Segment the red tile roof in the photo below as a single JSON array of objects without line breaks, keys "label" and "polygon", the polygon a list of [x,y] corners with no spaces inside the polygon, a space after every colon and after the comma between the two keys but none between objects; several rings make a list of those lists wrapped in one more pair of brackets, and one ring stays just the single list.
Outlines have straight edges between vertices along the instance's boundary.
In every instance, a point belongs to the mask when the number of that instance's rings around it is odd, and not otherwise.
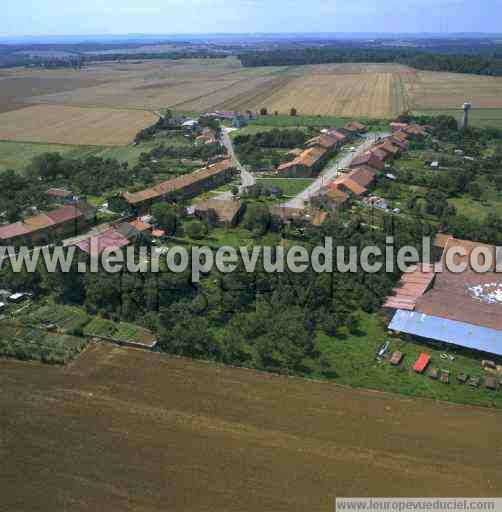
[{"label": "red tile roof", "polygon": [[135,219],[128,224],[131,224],[138,232],[143,232],[151,230],[153,226],[140,220],[141,219]]},{"label": "red tile roof", "polygon": [[397,131],[391,136],[394,138],[398,140],[405,141],[409,138],[408,134],[402,131]]},{"label": "red tile roof", "polygon": [[0,226],[0,240],[6,240],[27,234],[29,232],[22,222],[18,222],[4,226]]},{"label": "red tile roof", "polygon": [[375,181],[376,175],[375,171],[364,168],[356,168],[346,175],[351,179],[356,182],[363,187],[368,188]]},{"label": "red tile roof", "polygon": [[370,152],[366,152],[353,160],[350,166],[351,168],[358,167],[364,165],[375,168],[376,169],[382,171],[385,169],[385,164],[374,155]]},{"label": "red tile roof", "polygon": [[394,122],[390,123],[391,130],[398,131],[404,129],[405,129],[409,126],[408,123],[404,123]]},{"label": "red tile roof", "polygon": [[25,219],[23,223],[28,230],[34,232],[40,230],[45,229],[54,225],[56,223],[52,219],[45,214],[38,214],[40,215],[33,216]]},{"label": "red tile roof", "polygon": [[324,134],[317,137],[315,137],[306,142],[306,146],[320,146],[325,149],[330,150],[336,148],[339,142],[338,138],[328,134]]},{"label": "red tile roof", "polygon": [[347,175],[346,176],[342,176],[336,179],[329,185],[331,188],[335,188],[343,191],[347,190],[357,196],[364,195],[368,190],[352,179]]},{"label": "red tile roof", "polygon": [[316,164],[327,154],[327,150],[319,146],[314,146],[303,151],[298,157],[291,161],[280,165],[277,171],[281,172],[285,171],[295,166],[304,166],[308,168],[312,167]]},{"label": "red tile roof", "polygon": [[356,121],[352,121],[347,123],[344,127],[345,129],[349,131],[360,132],[364,131],[367,129],[365,125]]},{"label": "red tile roof", "polygon": [[[492,303],[485,299],[492,289],[500,289],[501,281],[497,272],[491,271],[484,273],[478,273],[470,265],[471,252],[475,249],[481,247],[489,250],[496,262],[496,250],[494,246],[476,242],[449,238],[446,242],[443,254],[443,271],[437,274],[434,287],[418,299],[415,310],[420,313],[499,330],[502,330],[502,303],[496,301]],[[467,263],[467,269],[460,273],[455,273],[448,270],[445,263],[446,254],[453,247],[459,247],[465,249],[467,257],[457,255],[454,259],[454,264]],[[483,263],[482,255],[479,262]]]},{"label": "red tile roof", "polygon": [[379,148],[379,147],[375,147],[370,150],[373,155],[380,160],[383,161],[387,160],[390,156],[390,154],[382,149]]},{"label": "red tile roof", "polygon": [[154,229],[152,232],[152,236],[156,238],[160,238],[164,236],[165,236],[165,231],[160,229]]},{"label": "red tile roof", "polygon": [[333,129],[328,131],[328,135],[329,135],[335,138],[339,141],[341,142],[345,142],[349,137],[349,135],[345,133],[344,133],[337,129]]},{"label": "red tile roof", "polygon": [[387,139],[376,147],[382,150],[383,150],[391,155],[395,155],[399,153],[400,149],[398,146],[393,144],[390,139]]},{"label": "red tile roof", "polygon": [[409,272],[403,274],[400,284],[394,291],[395,295],[389,297],[384,305],[385,308],[402,309],[412,311],[414,310],[418,299],[428,290],[435,276],[433,265],[426,265],[420,264],[413,268],[410,268]]},{"label": "red tile roof", "polygon": [[53,197],[63,198],[72,197],[73,193],[70,191],[65,189],[57,188],[49,188],[51,189],[47,190],[46,194]]},{"label": "red tile roof", "polygon": [[406,133],[414,135],[425,136],[427,132],[426,131],[422,126],[414,124],[409,126],[405,129]]},{"label": "red tile roof", "polygon": [[159,198],[171,192],[179,191],[193,184],[204,180],[234,167],[230,159],[225,159],[205,168],[200,169],[190,174],[178,177],[159,184],[156,186],[134,193],[125,193],[124,197],[127,202],[132,205],[145,202],[150,199]]},{"label": "red tile roof", "polygon": [[128,245],[129,245],[129,240],[113,229],[109,229],[101,233],[93,236],[76,244],[84,253],[91,254],[91,238],[94,238],[93,244],[97,249],[97,255],[101,254],[106,248],[114,248],[119,249]]},{"label": "red tile roof", "polygon": [[71,220],[75,220],[82,217],[82,212],[74,205],[67,205],[67,206],[51,211],[46,214],[52,221],[54,224],[58,224],[67,222]]}]

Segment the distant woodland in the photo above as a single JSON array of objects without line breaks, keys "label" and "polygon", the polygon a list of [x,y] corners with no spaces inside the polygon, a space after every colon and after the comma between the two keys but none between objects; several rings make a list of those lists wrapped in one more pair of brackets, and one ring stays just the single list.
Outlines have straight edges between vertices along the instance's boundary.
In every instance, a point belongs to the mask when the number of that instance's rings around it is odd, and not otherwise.
[{"label": "distant woodland", "polygon": [[344,63],[398,63],[422,70],[464,73],[470,73],[482,75],[502,76],[502,50],[500,49],[478,54],[460,54],[438,53],[421,49],[406,49],[396,48],[382,49],[360,48],[327,48],[313,47],[311,48],[287,48],[256,52],[243,53],[238,56],[244,67],[275,66],[293,66],[315,64]]}]

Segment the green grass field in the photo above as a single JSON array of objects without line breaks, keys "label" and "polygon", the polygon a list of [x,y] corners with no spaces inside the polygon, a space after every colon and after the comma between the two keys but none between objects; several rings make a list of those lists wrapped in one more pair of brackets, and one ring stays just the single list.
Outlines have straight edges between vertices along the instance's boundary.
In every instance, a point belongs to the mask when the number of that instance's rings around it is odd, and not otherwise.
[{"label": "green grass field", "polygon": [[[429,344],[397,337],[389,338],[383,319],[376,315],[360,314],[360,334],[343,337],[318,336],[318,348],[324,356],[332,365],[337,375],[335,381],[341,384],[439,400],[492,407],[502,407],[502,393],[490,391],[482,388],[474,389],[456,382],[458,374],[464,372],[472,376],[484,377],[485,373],[481,366],[482,355],[456,348]],[[427,375],[417,375],[411,368],[422,351],[431,354],[433,359],[429,368],[450,369],[452,382],[448,385],[430,379]],[[388,355],[383,363],[378,363],[375,357],[378,347],[387,340],[392,341]],[[389,358],[394,350],[399,350],[405,354],[405,361],[398,369],[389,365]],[[440,356],[446,352],[455,356],[455,362],[441,360]]]},{"label": "green grass field", "polygon": [[103,148],[96,147],[56,145],[54,144],[32,143],[5,141],[0,141],[0,171],[8,169],[19,171],[25,168],[31,161],[35,157],[43,153],[50,152],[57,152],[67,156],[77,157],[90,155],[102,150]]},{"label": "green grass field", "polygon": [[[209,232],[203,239],[199,240],[192,239],[187,235],[180,237],[176,237],[176,241],[179,242],[198,246],[202,246],[206,245],[214,248],[218,247],[227,246],[233,247],[237,249],[243,246],[253,245],[258,243],[263,246],[270,246],[279,245],[281,240],[279,234],[273,233],[268,233],[257,242],[250,231],[238,226],[234,228],[210,228]],[[184,225],[185,231],[188,224],[194,221],[186,221]]]},{"label": "green grass field", "polygon": [[21,171],[30,163],[33,158],[43,153],[52,152],[56,152],[70,158],[85,158],[89,156],[97,156],[105,158],[112,158],[117,159],[122,162],[127,162],[130,166],[134,166],[138,161],[140,154],[148,151],[157,145],[159,145],[159,141],[144,143],[138,146],[112,147],[86,146],[74,146],[51,144],[18,142],[8,141],[0,141],[0,171],[8,169],[12,169],[16,171]]},{"label": "green grass field", "polygon": [[306,189],[310,185],[316,180],[310,179],[305,179],[301,178],[297,179],[291,178],[268,178],[266,179],[257,179],[257,183],[260,183],[265,186],[270,187],[279,187],[282,191],[285,196],[294,196]]},{"label": "green grass field", "polygon": [[[495,128],[502,129],[502,109],[492,108],[479,109],[473,108],[470,115],[471,125],[483,128]],[[450,115],[455,117],[460,123],[462,119],[462,111],[458,109],[445,109],[443,110],[422,110],[414,112],[414,114],[423,115]]]},{"label": "green grass field", "polygon": [[494,198],[483,202],[475,200],[471,197],[465,195],[457,198],[447,200],[457,209],[457,213],[469,217],[473,217],[478,219],[482,218],[491,212],[495,212],[500,216],[502,216],[502,197],[498,194],[499,198]]}]

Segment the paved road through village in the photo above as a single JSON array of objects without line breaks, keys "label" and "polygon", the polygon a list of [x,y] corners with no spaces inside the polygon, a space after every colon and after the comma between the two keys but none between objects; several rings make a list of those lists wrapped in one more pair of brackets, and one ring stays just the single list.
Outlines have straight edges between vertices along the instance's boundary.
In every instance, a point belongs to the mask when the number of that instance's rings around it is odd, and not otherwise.
[{"label": "paved road through village", "polygon": [[306,207],[306,203],[310,200],[311,197],[318,193],[320,189],[337,176],[340,171],[349,167],[353,159],[367,151],[378,139],[388,136],[390,134],[381,132],[382,133],[371,133],[364,135],[364,141],[357,147],[355,151],[351,152],[342,151],[334,164],[326,168],[310,186],[293,198],[281,205],[284,207],[291,208],[298,208],[302,209]]},{"label": "paved road through village", "polygon": [[[311,197],[318,193],[320,189],[337,176],[340,171],[349,167],[353,159],[362,154],[374,145],[379,138],[387,137],[390,133],[380,132],[378,133],[368,133],[363,136],[363,141],[353,152],[342,151],[334,163],[325,169],[311,185],[296,196],[281,205],[286,208],[297,208],[302,209],[306,207]],[[235,166],[239,169],[241,179],[240,194],[245,189],[252,186],[256,183],[256,179],[239,161],[237,157],[229,134],[234,130],[224,127],[222,134],[222,142],[227,149]],[[232,193],[228,191],[215,196],[216,198],[225,199],[231,198]]]}]

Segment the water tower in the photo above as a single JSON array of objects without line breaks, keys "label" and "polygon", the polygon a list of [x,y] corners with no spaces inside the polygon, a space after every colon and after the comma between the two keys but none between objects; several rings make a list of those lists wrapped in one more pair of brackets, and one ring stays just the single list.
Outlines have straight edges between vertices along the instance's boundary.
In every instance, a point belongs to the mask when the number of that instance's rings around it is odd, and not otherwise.
[{"label": "water tower", "polygon": [[464,112],[463,118],[462,127],[464,130],[468,128],[469,122],[469,113],[473,105],[469,102],[465,102],[462,108]]}]

